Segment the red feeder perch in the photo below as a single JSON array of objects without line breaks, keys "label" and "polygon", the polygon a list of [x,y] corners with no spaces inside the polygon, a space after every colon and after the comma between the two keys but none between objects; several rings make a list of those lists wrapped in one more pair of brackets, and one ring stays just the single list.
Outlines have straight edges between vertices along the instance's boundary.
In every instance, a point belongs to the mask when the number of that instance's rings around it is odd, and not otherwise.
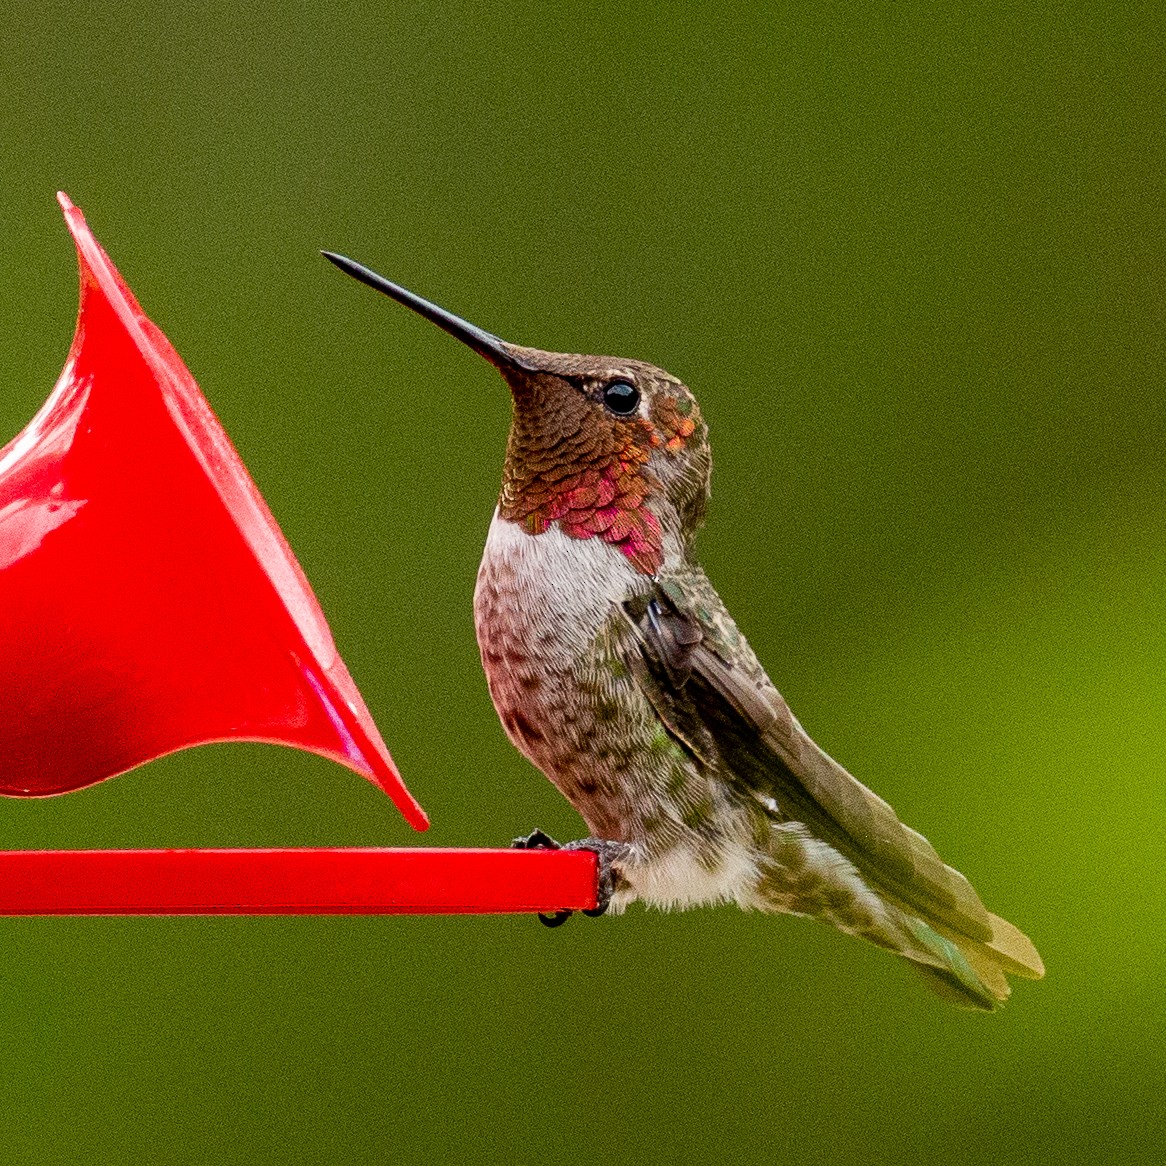
[{"label": "red feeder perch", "polygon": [[[68,197],[59,197],[79,254],[81,295],[75,338],[58,385],[30,425],[0,453],[0,794],[37,797],[80,789],[177,749],[212,741],[249,740],[283,744],[328,756],[381,786],[417,830],[429,821],[402,781],[360,694],[338,653],[321,609],[281,531],[191,375],[164,335],[145,315]],[[0,855],[0,913],[540,910],[594,905],[594,860],[590,855],[463,851],[290,851],[7,852]]]}]

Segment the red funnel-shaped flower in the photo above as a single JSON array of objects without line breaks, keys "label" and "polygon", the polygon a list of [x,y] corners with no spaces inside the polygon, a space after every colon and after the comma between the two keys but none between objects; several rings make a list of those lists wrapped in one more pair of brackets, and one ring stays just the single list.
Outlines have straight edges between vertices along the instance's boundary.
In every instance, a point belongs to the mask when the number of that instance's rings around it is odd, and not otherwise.
[{"label": "red funnel-shaped flower", "polygon": [[186,367],[160,330],[145,315],[67,196],[58,196],[79,252],[81,295],[76,335],[59,384],[29,427],[0,453],[0,794],[34,796],[77,790],[179,748],[212,741],[257,740],[306,749],[334,759],[381,786],[416,828],[427,826],[426,815],[407,791],[332,638],[316,599],[273,517]]}]

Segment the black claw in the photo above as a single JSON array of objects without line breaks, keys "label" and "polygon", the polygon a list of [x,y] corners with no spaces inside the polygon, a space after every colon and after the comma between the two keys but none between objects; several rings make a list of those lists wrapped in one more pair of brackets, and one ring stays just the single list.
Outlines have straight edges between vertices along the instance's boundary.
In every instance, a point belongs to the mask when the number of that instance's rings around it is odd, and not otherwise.
[{"label": "black claw", "polygon": [[568,920],[574,912],[568,909],[564,909],[551,913],[539,913],[538,916],[540,922],[545,926],[549,928],[555,928],[560,926]]},{"label": "black claw", "polygon": [[529,835],[513,839],[511,844],[512,848],[521,849],[548,849],[555,850],[562,849],[562,845],[552,838],[540,829],[534,829]]}]

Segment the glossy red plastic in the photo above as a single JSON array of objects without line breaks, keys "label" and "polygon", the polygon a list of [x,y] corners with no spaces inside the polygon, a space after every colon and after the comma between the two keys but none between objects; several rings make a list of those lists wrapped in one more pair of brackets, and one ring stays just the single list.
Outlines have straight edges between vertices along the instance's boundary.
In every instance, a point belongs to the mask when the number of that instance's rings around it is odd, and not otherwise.
[{"label": "glossy red plastic", "polygon": [[225,850],[47,851],[0,852],[0,915],[211,914],[238,915],[552,912],[561,909],[584,909],[596,906],[596,858],[590,852],[447,849],[351,849]]},{"label": "glossy red plastic", "polygon": [[0,454],[0,793],[22,796],[55,794],[84,787],[180,748],[213,741],[256,740],[309,750],[336,760],[381,786],[418,830],[428,826],[425,813],[405,788],[363,700],[338,653],[319,605],[272,515],[188,370],[160,330],[148,319],[68,198],[58,195],[79,254],[81,297],[75,338],[59,382],[35,419]]}]

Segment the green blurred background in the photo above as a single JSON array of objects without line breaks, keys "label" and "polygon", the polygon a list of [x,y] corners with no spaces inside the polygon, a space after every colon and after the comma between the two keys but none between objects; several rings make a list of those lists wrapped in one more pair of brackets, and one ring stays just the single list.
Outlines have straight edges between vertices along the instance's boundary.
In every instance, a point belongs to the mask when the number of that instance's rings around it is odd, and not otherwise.
[{"label": "green blurred background", "polygon": [[890,5],[692,6],[451,3],[110,6],[104,14],[46,0],[6,8],[0,115],[0,432],[15,435],[54,384],[75,314],[75,256],[52,195],[65,188],[199,380],[297,551],[355,677],[434,828],[417,837],[373,786],[322,760],[260,745],[197,749],[67,798],[0,804],[3,846],[495,844],[536,826],[577,837],[580,820],[503,738],[481,677],[470,617],[474,575],[497,488],[509,403],[497,375],[449,337],[337,274],[315,252],[343,250],[509,339],[538,346],[646,357],[692,384],[711,424],[717,471],[702,560],[810,732],[971,876],[989,904],[1035,937],[1050,971],[992,1018],[950,1010],[886,955],[809,923],[717,910],[573,923],[550,933],[528,918],[0,920],[1,1162],[1161,1162],[1166,1158],[1166,883],[1164,737],[1163,201],[1166,22],[1152,5]]}]

